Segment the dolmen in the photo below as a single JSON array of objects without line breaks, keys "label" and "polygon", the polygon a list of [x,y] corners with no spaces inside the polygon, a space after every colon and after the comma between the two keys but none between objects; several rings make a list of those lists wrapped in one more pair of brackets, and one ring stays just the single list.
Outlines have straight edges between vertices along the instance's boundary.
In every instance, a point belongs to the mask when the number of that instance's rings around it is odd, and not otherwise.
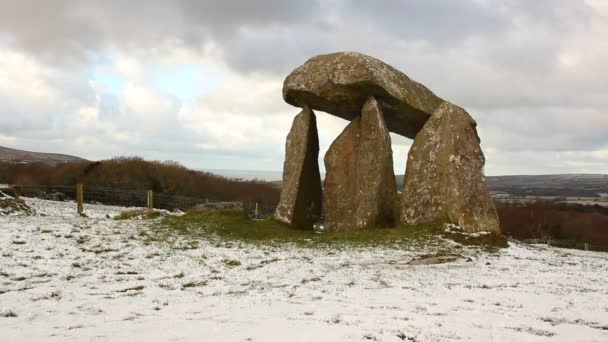
[{"label": "dolmen", "polygon": [[[295,228],[310,229],[323,217],[324,229],[328,231],[343,231],[400,225],[437,224],[451,223],[459,225],[466,232],[488,231],[500,232],[497,212],[487,188],[483,170],[485,160],[477,133],[475,120],[463,109],[438,97],[426,87],[412,80],[403,73],[379,60],[363,54],[351,52],[340,52],[313,57],[288,75],[283,84],[283,97],[286,102],[303,110],[295,117],[287,138],[281,197],[274,218]],[[351,121],[332,144],[324,157],[326,176],[322,185],[318,164],[319,144],[314,110],[322,111]],[[414,140],[407,157],[403,192],[398,194],[393,167],[391,140],[389,131]]]}]

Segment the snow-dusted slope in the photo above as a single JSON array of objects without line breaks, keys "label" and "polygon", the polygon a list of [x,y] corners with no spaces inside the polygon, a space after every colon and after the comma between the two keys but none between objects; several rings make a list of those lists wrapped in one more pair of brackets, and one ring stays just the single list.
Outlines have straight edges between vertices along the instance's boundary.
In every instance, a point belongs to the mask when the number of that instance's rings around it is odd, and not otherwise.
[{"label": "snow-dusted slope", "polygon": [[440,265],[420,266],[406,265],[411,258],[429,251],[379,248],[330,250],[280,246],[221,243],[212,238],[194,242],[185,237],[170,245],[146,241],[151,221],[115,221],[105,216],[116,214],[121,208],[102,206],[87,206],[88,218],[76,217],[74,204],[28,199],[39,215],[0,217],[0,341],[358,341],[365,340],[388,341],[608,341],[608,254],[514,244],[497,254],[488,254],[473,248],[463,248],[462,253],[471,259]]},{"label": "snow-dusted slope", "polygon": [[84,159],[70,155],[50,153],[34,152],[14,149],[0,146],[0,161],[4,162],[23,163],[33,163],[35,162],[53,165],[69,162],[74,162],[87,161]]}]

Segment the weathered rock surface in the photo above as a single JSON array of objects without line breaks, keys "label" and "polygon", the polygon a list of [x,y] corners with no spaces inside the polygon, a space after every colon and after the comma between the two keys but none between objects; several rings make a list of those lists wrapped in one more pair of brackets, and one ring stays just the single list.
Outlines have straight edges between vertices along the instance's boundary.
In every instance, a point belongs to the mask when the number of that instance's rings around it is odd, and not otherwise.
[{"label": "weathered rock surface", "polygon": [[19,198],[15,198],[4,193],[0,190],[0,216],[25,215],[35,215],[35,210],[27,205],[23,199]]},{"label": "weathered rock surface", "polygon": [[[396,219],[405,224],[433,223],[457,223],[465,232],[490,231],[500,232],[497,213],[487,189],[483,172],[484,160],[476,130],[476,123],[464,110],[439,98],[424,86],[408,78],[405,74],[374,58],[355,52],[340,52],[314,57],[293,71],[284,81],[283,96],[287,103],[304,108],[303,112],[312,112],[309,108],[323,111],[352,121],[330,147],[325,157],[326,175],[323,202],[326,230],[343,231],[375,226],[392,225]],[[281,202],[275,216],[284,222],[303,227],[310,227],[312,219],[318,217],[318,167],[311,160],[318,149],[315,126],[314,145],[306,126],[296,118],[288,143]],[[397,205],[389,131],[415,139],[408,156],[404,194]]]},{"label": "weathered rock surface", "polygon": [[400,221],[405,224],[416,224],[433,222],[458,224],[466,232],[486,231],[500,232],[497,212],[486,186],[483,170],[485,159],[480,147],[480,142],[476,129],[476,123],[465,110],[446,101],[436,110],[415,139],[408,156],[400,213]]},{"label": "weathered rock surface", "polygon": [[319,145],[315,114],[306,106],[294,119],[291,129],[287,137],[286,146],[286,155],[284,163],[282,188],[280,202],[275,212],[275,219],[300,229],[312,229],[315,222],[320,218],[322,207],[322,196],[321,181],[318,163]]},{"label": "weathered rock surface", "polygon": [[422,255],[415,258],[411,260],[406,264],[411,265],[426,265],[441,264],[445,263],[454,262],[465,258],[464,256],[456,254],[431,254],[429,255]]},{"label": "weathered rock surface", "polygon": [[387,226],[394,224],[394,209],[397,195],[392,156],[390,136],[385,124],[378,102],[372,97],[364,105],[361,114],[352,121],[332,144],[325,157],[326,176],[324,184],[323,204],[325,220],[325,229],[329,231],[348,231],[360,228]]},{"label": "weathered rock surface", "polygon": [[444,101],[424,86],[410,79],[403,73],[379,60],[363,54],[352,52],[340,52],[313,57],[289,74],[283,84],[283,96],[286,102],[298,107],[308,106],[313,109],[323,111],[350,120],[359,115],[364,104],[370,96],[375,97],[383,114],[387,127],[390,131],[413,139],[431,115]]}]

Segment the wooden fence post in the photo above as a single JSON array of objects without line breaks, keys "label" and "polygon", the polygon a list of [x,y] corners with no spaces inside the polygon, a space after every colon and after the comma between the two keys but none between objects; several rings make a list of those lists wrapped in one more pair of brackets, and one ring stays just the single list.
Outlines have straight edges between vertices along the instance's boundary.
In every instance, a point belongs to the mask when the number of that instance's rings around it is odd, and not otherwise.
[{"label": "wooden fence post", "polygon": [[149,209],[153,209],[153,192],[152,190],[148,190],[147,193],[147,208]]},{"label": "wooden fence post", "polygon": [[589,249],[589,243],[585,242],[584,245],[585,252],[586,251],[590,250]]},{"label": "wooden fence post", "polygon": [[258,202],[256,202],[255,207],[255,218],[258,219],[259,219],[259,215]]},{"label": "wooden fence post", "polygon": [[76,186],[76,191],[77,207],[77,211],[80,215],[84,214],[84,208],[83,203],[84,199],[83,190],[83,185],[82,183],[78,183]]}]

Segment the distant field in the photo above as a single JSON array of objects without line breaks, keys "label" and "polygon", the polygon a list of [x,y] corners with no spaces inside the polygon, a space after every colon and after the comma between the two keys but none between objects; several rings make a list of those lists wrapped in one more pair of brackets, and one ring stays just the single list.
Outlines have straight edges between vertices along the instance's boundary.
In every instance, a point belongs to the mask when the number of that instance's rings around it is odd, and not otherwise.
[{"label": "distant field", "polygon": [[[501,176],[487,176],[489,190],[495,193],[505,193],[518,195],[541,196],[598,197],[602,195],[608,197],[608,174],[559,174],[555,175],[523,175]],[[8,148],[0,146],[0,162],[22,164],[40,163],[50,165],[57,165],[67,163],[88,161],[82,158],[61,154],[33,152]],[[256,170],[222,169],[208,169],[199,170],[232,179],[239,179],[249,181],[254,180],[270,182],[280,188],[282,181],[282,171]],[[403,187],[403,175],[396,175],[397,186],[400,191]],[[326,176],[322,173],[322,177]]]},{"label": "distant field", "polygon": [[[572,197],[593,197],[608,196],[608,174],[559,174],[555,175],[523,175],[501,176],[487,176],[488,189],[495,193],[505,193],[517,195],[537,196]],[[61,154],[32,152],[8,148],[0,146],[0,162],[25,165],[35,163],[50,165],[58,165],[77,162],[88,162],[84,158]],[[280,188],[282,181],[282,171],[225,169],[217,169],[209,168],[201,171],[218,175],[231,179],[238,179],[248,181],[256,180],[272,183]],[[403,175],[396,175],[397,188],[403,190]],[[322,177],[326,176],[322,173]]]},{"label": "distant field", "polygon": [[[512,194],[534,196],[575,197],[598,197],[602,194],[608,197],[608,175],[602,174],[564,174],[560,175],[525,175],[503,176],[487,176],[487,182],[489,190],[493,192],[500,192]],[[403,190],[403,181],[404,175],[396,175],[397,186],[399,190]],[[282,183],[280,179],[281,173],[276,171],[276,179],[273,183],[280,187]]]},{"label": "distant field", "polygon": [[491,191],[516,194],[543,196],[563,196],[586,197],[596,197],[602,194],[608,195],[608,175],[600,174],[565,174],[561,175],[532,175],[510,176],[501,176],[487,177],[488,185]]}]

